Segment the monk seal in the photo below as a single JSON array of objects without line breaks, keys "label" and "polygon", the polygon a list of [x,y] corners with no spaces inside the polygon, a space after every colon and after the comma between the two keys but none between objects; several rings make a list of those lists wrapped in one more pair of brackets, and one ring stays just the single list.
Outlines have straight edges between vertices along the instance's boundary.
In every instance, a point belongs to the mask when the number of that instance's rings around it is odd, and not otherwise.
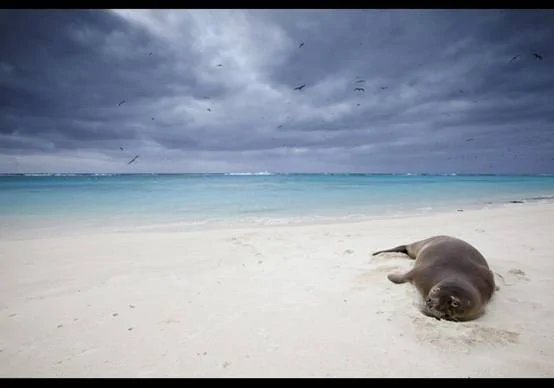
[{"label": "monk seal", "polygon": [[400,245],[394,248],[373,252],[373,256],[387,252],[396,252],[403,253],[415,260],[414,268],[405,273],[390,273],[387,279],[396,284],[411,282],[425,299],[421,311],[425,315],[439,319],[455,321],[467,321],[476,319],[484,313],[485,307],[497,289],[493,275],[484,256],[474,247],[461,239],[444,235],[439,235],[405,245]]}]

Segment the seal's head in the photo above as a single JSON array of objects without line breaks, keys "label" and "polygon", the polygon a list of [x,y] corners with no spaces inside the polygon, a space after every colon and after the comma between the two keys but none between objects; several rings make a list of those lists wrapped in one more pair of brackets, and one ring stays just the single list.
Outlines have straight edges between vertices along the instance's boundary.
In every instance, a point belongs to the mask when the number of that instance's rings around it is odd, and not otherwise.
[{"label": "seal's head", "polygon": [[434,286],[430,291],[425,299],[424,303],[423,312],[427,315],[440,319],[455,321],[463,321],[471,317],[475,316],[475,310],[479,305],[478,300],[479,296],[478,292],[469,285],[462,284],[459,282],[442,282]]}]

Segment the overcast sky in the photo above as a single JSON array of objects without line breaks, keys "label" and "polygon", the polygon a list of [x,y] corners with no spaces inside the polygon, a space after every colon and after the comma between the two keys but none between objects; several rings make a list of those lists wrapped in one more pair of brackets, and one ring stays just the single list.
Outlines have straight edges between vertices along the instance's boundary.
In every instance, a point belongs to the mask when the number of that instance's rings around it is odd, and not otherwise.
[{"label": "overcast sky", "polygon": [[[255,10],[126,10],[30,11],[0,10],[0,172],[217,172],[234,171],[311,172],[407,172],[554,173],[554,11],[517,10],[509,11]],[[138,153],[135,163],[127,164]]]}]

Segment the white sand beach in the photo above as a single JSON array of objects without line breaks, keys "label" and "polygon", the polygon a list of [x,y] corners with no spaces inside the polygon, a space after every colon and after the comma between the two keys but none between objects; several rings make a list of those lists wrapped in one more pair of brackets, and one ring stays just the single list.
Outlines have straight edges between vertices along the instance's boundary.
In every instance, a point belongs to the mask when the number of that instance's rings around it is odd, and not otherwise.
[{"label": "white sand beach", "polygon": [[[0,241],[0,377],[38,377],[554,377],[554,305],[551,300],[554,283],[554,204],[511,204],[503,207],[401,219],[379,220],[350,223],[181,232],[146,232],[68,236]],[[417,310],[418,297],[412,285],[394,285],[385,278],[392,270],[411,267],[414,263],[398,254],[372,257],[370,252],[437,234],[448,234],[465,239],[483,252],[492,268],[505,279],[496,278],[500,287],[482,318],[473,322],[455,323],[427,318]]]}]

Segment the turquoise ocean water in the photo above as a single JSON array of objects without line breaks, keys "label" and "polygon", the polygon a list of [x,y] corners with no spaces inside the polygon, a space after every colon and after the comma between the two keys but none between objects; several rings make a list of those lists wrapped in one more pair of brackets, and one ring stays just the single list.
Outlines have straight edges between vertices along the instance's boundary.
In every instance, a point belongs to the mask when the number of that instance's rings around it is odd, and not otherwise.
[{"label": "turquoise ocean water", "polygon": [[162,227],[191,228],[220,225],[283,224],[305,222],[392,217],[471,207],[522,199],[535,200],[550,200],[554,194],[554,176],[467,176],[332,174],[193,174],[171,175],[157,174],[121,175],[88,175],[0,176],[0,236],[21,230],[75,230],[79,228],[95,227],[122,230],[133,228],[153,229]]}]

